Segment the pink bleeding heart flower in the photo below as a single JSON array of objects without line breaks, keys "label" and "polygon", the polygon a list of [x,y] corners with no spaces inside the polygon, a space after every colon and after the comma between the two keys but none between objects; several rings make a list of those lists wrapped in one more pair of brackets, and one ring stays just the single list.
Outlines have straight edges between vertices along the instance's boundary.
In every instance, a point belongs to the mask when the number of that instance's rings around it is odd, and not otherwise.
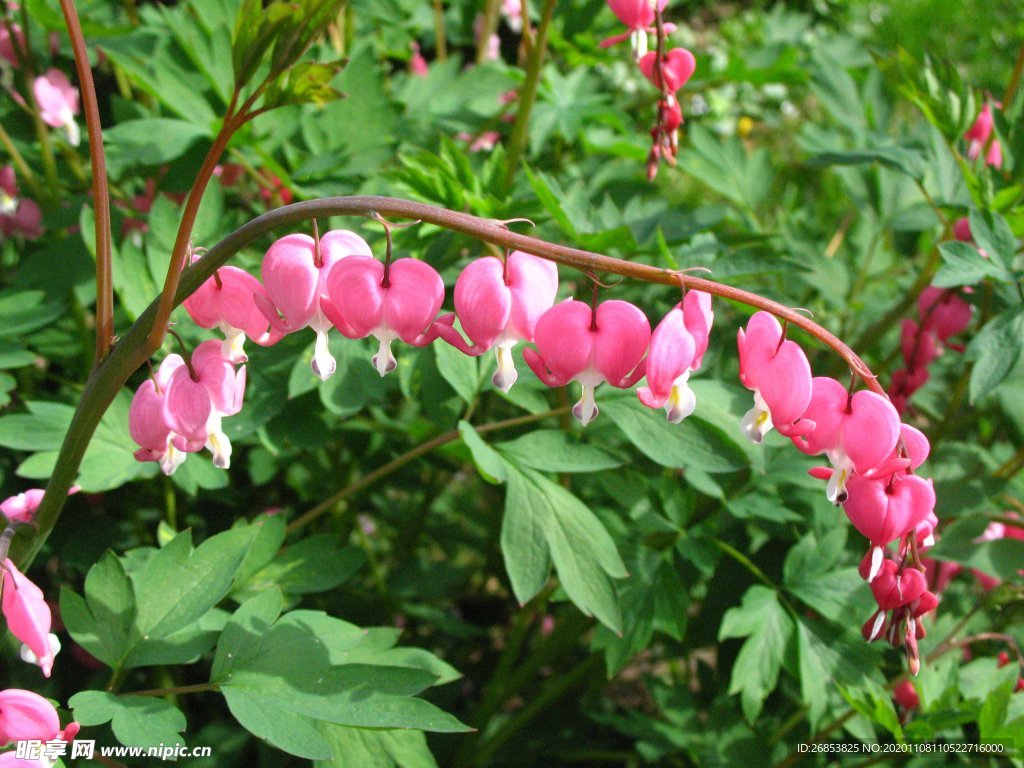
[{"label": "pink bleeding heart flower", "polygon": [[282,339],[283,333],[276,328],[270,328],[268,320],[256,305],[254,295],[259,294],[269,301],[266,291],[258,279],[247,272],[234,266],[226,266],[218,269],[211,278],[201,285],[183,304],[194,322],[201,327],[220,330],[225,336],[222,352],[224,358],[234,363],[243,363],[248,359],[243,350],[244,340],[248,337],[261,346],[269,346]]},{"label": "pink bleeding heart flower", "polygon": [[956,240],[963,242],[971,242],[973,239],[968,217],[961,217],[954,222],[953,233]]},{"label": "pink bleeding heart flower", "polygon": [[991,138],[994,127],[994,119],[990,104],[986,103],[982,108],[975,121],[963,136],[968,142],[968,159],[976,160],[988,144],[985,163],[998,169],[1002,164],[1002,155],[1001,146],[997,138]]},{"label": "pink bleeding heart flower", "polygon": [[851,476],[847,484],[847,497],[843,504],[844,512],[858,531],[868,539],[872,546],[869,553],[870,561],[863,564],[867,581],[873,581],[881,566],[885,547],[892,541],[911,532],[934,511],[935,495],[932,482],[915,475],[894,474],[886,481],[858,475]]},{"label": "pink bleeding heart flower", "polygon": [[165,425],[172,433],[171,444],[181,452],[197,452],[205,446],[209,438],[208,423],[213,412],[210,389],[216,389],[223,383],[223,373],[218,365],[212,364],[197,366],[195,360],[175,368],[162,395],[162,414]]},{"label": "pink bleeding heart flower", "polygon": [[741,431],[754,443],[762,442],[764,435],[774,427],[781,434],[792,437],[810,432],[815,426],[812,419],[803,416],[811,397],[811,369],[803,350],[792,340],[784,340],[781,326],[775,317],[766,312],[757,312],[751,318],[746,328],[738,330],[738,342],[741,382],[749,389],[753,390],[755,407],[746,414],[741,423]]},{"label": "pink bleeding heart flower", "polygon": [[666,52],[661,59],[660,75],[657,66],[657,53],[653,51],[646,54],[638,62],[642,72],[659,90],[670,95],[675,94],[694,74],[696,67],[695,57],[689,50],[682,48],[675,48]]},{"label": "pink bleeding heart flower", "polygon": [[50,127],[65,129],[68,142],[71,146],[77,146],[80,142],[80,130],[74,118],[80,112],[78,91],[71,84],[67,77],[62,71],[52,68],[35,79],[33,89],[36,102],[39,106],[41,119]]},{"label": "pink bleeding heart flower", "polygon": [[642,403],[652,408],[665,407],[668,422],[679,423],[695,409],[697,399],[688,385],[689,374],[700,367],[702,357],[707,348],[713,316],[709,294],[697,291],[689,291],[681,303],[671,310],[652,333],[646,366],[647,386],[639,388],[637,394]]},{"label": "pink bleeding heart flower", "polygon": [[276,241],[265,254],[262,266],[262,276],[267,294],[254,293],[254,302],[277,332],[288,334],[308,327],[315,331],[317,337],[312,364],[313,371],[324,381],[336,371],[336,363],[328,348],[328,332],[332,323],[321,310],[321,299],[325,297],[327,277],[334,265],[348,256],[373,257],[369,245],[355,233],[344,230],[334,230],[321,237],[318,248],[312,237],[302,234],[288,235]]},{"label": "pink bleeding heart flower", "polygon": [[532,343],[537,322],[544,312],[553,306],[558,286],[558,271],[554,262],[518,251],[512,251],[504,263],[498,258],[487,256],[474,260],[461,273],[454,288],[454,305],[464,331],[472,342],[471,347],[453,327],[438,325],[438,335],[464,353],[477,356],[494,347],[497,357],[497,369],[492,379],[495,387],[507,392],[518,378],[512,356],[512,349],[521,340]]},{"label": "pink bleeding heart flower", "polygon": [[900,346],[904,361],[909,370],[918,370],[925,367],[940,356],[937,338],[930,330],[920,328],[914,320],[908,318],[903,320],[901,324]]},{"label": "pink bleeding heart flower", "polygon": [[9,558],[2,563],[2,611],[11,633],[24,644],[21,655],[24,660],[38,665],[45,677],[50,677],[55,655],[61,648],[56,636],[51,633],[51,612],[41,590],[17,569]]},{"label": "pink bleeding heart flower", "polygon": [[[5,499],[0,505],[0,510],[9,523],[31,523],[45,493],[43,489],[33,488]],[[68,491],[68,495],[75,494],[80,490],[80,486],[72,486]]]},{"label": "pink bleeding heart flower", "polygon": [[837,381],[827,377],[815,377],[812,382],[812,394],[804,416],[815,423],[813,431],[795,437],[793,441],[797,448],[808,455],[824,453],[835,470],[829,478],[826,494],[830,501],[837,504],[845,499],[845,487],[853,473],[864,474],[882,464],[894,450],[900,435],[900,420],[897,411],[887,398],[870,391],[863,390],[850,395],[844,386]]},{"label": "pink bleeding heart flower", "polygon": [[867,471],[864,476],[886,478],[897,471],[912,471],[920,467],[927,458],[930,452],[930,444],[926,436],[919,430],[907,424],[900,424],[900,436],[896,446],[884,462],[876,467]]},{"label": "pink bleeding heart flower", "polygon": [[927,590],[927,586],[924,574],[916,568],[908,567],[901,569],[893,560],[886,560],[878,576],[871,584],[871,590],[880,609],[886,611],[901,607],[915,601]]},{"label": "pink bleeding heart flower", "polygon": [[[37,740],[45,742],[57,736],[61,729],[57,711],[48,700],[34,692],[18,689],[0,690],[0,745],[6,745],[16,741]],[[38,761],[32,764],[38,768]]]},{"label": "pink bleeding heart flower", "polygon": [[210,403],[210,412],[206,426],[207,438],[204,446],[212,453],[214,466],[223,469],[229,469],[232,447],[229,439],[222,429],[222,418],[236,414],[242,409],[246,380],[246,369],[243,365],[236,371],[234,365],[222,356],[222,345],[213,339],[198,345],[191,358],[193,367],[199,374],[199,379],[208,392]]},{"label": "pink bleeding heart flower", "polygon": [[18,51],[26,51],[26,46],[24,34],[20,26],[15,24],[0,23],[0,58],[12,65],[18,66]]},{"label": "pink bleeding heart flower", "polygon": [[409,63],[409,70],[411,75],[423,78],[427,77],[429,73],[429,67],[426,59],[422,56],[418,42],[412,40],[409,45],[411,52]]},{"label": "pink bleeding heart flower", "polygon": [[444,284],[439,274],[425,262],[409,258],[398,259],[387,265],[370,256],[351,256],[337,263],[327,278],[326,296],[322,303],[323,311],[345,337],[356,339],[373,335],[379,342],[379,349],[371,362],[382,377],[397,367],[397,362],[391,350],[391,344],[396,338],[415,346],[425,346],[438,337],[438,323],[450,325],[455,317],[451,315],[436,319],[444,297]]},{"label": "pink bleeding heart flower", "polygon": [[960,297],[954,290],[929,286],[922,291],[918,298],[918,311],[923,327],[931,331],[943,342],[967,329],[973,314],[974,308]]},{"label": "pink bleeding heart flower", "polygon": [[147,378],[135,393],[129,412],[129,431],[133,439],[141,447],[133,453],[135,458],[139,462],[157,461],[165,475],[171,475],[186,460],[186,454],[175,447],[173,442],[174,434],[164,418],[164,398],[174,372],[186,364],[180,355],[172,354],[166,357],[157,370],[154,378]]},{"label": "pink bleeding heart flower", "polygon": [[903,708],[907,710],[914,710],[919,708],[920,704],[920,698],[912,681],[908,680],[903,680],[894,687],[892,691],[893,699]]},{"label": "pink bleeding heart flower", "polygon": [[[606,48],[628,39],[631,43],[633,58],[639,60],[647,53],[648,43],[647,34],[651,31],[656,19],[655,6],[652,0],[608,0],[608,5],[612,11],[627,28],[627,32],[610,37],[601,41],[599,47]],[[657,10],[663,11],[668,4],[668,0],[657,0]],[[662,25],[667,34],[675,30],[675,25],[667,23]]]},{"label": "pink bleeding heart flower", "polygon": [[14,169],[10,166],[3,166],[0,170],[0,234],[6,237],[19,236],[28,239],[36,239],[46,231],[42,224],[42,212],[37,203],[30,199],[20,197]]},{"label": "pink bleeding heart flower", "polygon": [[617,300],[606,301],[593,309],[585,303],[569,299],[549,309],[538,321],[535,334],[536,351],[528,348],[524,352],[524,359],[536,375],[548,386],[564,386],[570,381],[578,381],[582,387],[582,397],[573,408],[573,416],[585,427],[599,414],[593,391],[604,381],[617,388],[629,388],[646,373],[642,361],[651,336],[650,324],[642,311],[628,302]]}]

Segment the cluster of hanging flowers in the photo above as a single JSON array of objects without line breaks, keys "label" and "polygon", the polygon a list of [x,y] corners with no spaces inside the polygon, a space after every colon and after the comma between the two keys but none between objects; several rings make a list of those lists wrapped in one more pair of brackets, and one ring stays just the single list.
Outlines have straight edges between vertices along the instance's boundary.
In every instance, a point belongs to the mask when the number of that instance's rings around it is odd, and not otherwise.
[{"label": "cluster of hanging flowers", "polygon": [[454,291],[455,313],[439,314],[446,294],[442,278],[428,263],[412,258],[392,259],[390,230],[385,260],[374,258],[368,244],[352,231],[336,230],[317,237],[294,233],[278,239],[264,254],[260,280],[237,267],[221,267],[183,305],[200,327],[221,331],[225,339],[204,341],[188,356],[169,354],[137,389],[129,413],[130,434],[140,447],[134,454],[139,461],[157,461],[166,474],[172,474],[190,453],[209,448],[216,466],[228,469],[232,448],[221,421],[242,409],[246,378],[244,340],[270,346],[289,334],[310,329],[316,334],[311,370],[325,381],[338,367],[329,349],[328,333],[333,328],[349,339],[376,338],[379,347],[370,362],[382,377],[398,367],[393,344],[398,342],[421,347],[440,339],[474,357],[493,350],[496,360],[493,386],[507,392],[518,379],[513,350],[520,341],[537,345],[523,352],[526,364],[549,387],[578,382],[583,392],[572,413],[585,426],[598,415],[594,391],[602,383],[626,389],[648,376],[637,396],[648,407],[665,409],[669,420],[678,423],[695,409],[695,398],[686,381],[700,367],[713,320],[709,294],[690,290],[652,333],[647,317],[637,306],[621,300],[588,303],[570,299],[555,305],[559,277],[555,263],[520,251],[475,259],[459,274]]},{"label": "cluster of hanging flowers", "polygon": [[[813,477],[827,481],[826,495],[830,502],[842,507],[850,522],[871,544],[860,566],[860,575],[869,583],[878,607],[862,631],[870,642],[884,635],[893,646],[905,649],[911,671],[916,674],[920,666],[917,641],[926,634],[921,618],[938,604],[933,592],[929,592],[919,554],[934,543],[933,533],[938,521],[934,513],[935,495],[931,480],[913,474],[928,456],[930,447],[926,437],[912,426],[901,424],[897,410],[886,397],[869,390],[854,391],[833,378],[812,376],[810,365],[801,347],[789,339],[775,316],[758,311],[738,334],[741,382],[754,393],[754,408],[743,418],[743,431],[756,443],[773,427],[806,455],[825,455],[831,465],[810,470]],[[896,541],[895,559],[889,546]]]},{"label": "cluster of hanging flowers", "polygon": [[[695,57],[689,50],[679,47],[666,50],[666,36],[676,29],[675,25],[662,22],[661,16],[669,0],[606,0],[612,11],[627,28],[626,32],[607,38],[600,43],[601,47],[609,47],[625,40],[630,40],[633,57],[643,74],[659,92],[656,123],[651,130],[652,146],[647,162],[647,173],[650,180],[655,179],[660,161],[664,159],[670,166],[674,166],[678,150],[678,130],[683,122],[683,113],[676,94],[694,74],[696,67]],[[655,34],[657,43],[654,51],[648,51],[649,34]]]}]

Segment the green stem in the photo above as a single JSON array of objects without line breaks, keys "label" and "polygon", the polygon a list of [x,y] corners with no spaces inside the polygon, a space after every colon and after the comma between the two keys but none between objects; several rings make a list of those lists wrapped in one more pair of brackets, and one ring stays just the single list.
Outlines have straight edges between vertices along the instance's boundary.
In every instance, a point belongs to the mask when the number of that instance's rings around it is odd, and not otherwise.
[{"label": "green stem", "polygon": [[1008,112],[1017,93],[1017,90],[1021,81],[1022,74],[1024,74],[1024,42],[1020,47],[1011,78],[1008,84],[1002,100],[1003,108]]},{"label": "green stem", "polygon": [[511,231],[498,222],[421,203],[376,196],[350,196],[306,201],[274,209],[243,225],[210,249],[203,257],[174,280],[177,290],[168,302],[162,294],[137,319],[87,381],[57,459],[45,495],[36,514],[37,530],[14,540],[13,559],[23,568],[28,566],[50,534],[57,521],[88,444],[103,415],[129,377],[151,356],[153,338],[162,338],[170,311],[195,291],[236,252],[278,228],[310,219],[343,216],[383,217],[417,219],[502,247],[524,251],[585,272],[606,272],[649,282],[702,291],[766,311],[804,330],[835,351],[860,376],[871,390],[884,395],[884,390],[863,361],[846,344],[809,318],[779,303],[753,293],[705,279],[551,243]]},{"label": "green stem", "polygon": [[445,28],[444,11],[442,0],[433,0],[433,13],[435,45],[436,58],[438,62],[444,62],[447,58],[447,45]]},{"label": "green stem", "polygon": [[96,282],[96,338],[94,366],[98,365],[108,353],[114,338],[114,318],[110,203],[101,125],[95,88],[82,29],[73,0],[60,0],[61,6],[73,49],[88,134],[92,174],[92,194],[95,218]]},{"label": "green stem", "polygon": [[546,0],[540,20],[535,30],[527,61],[525,80],[519,92],[519,108],[507,148],[507,168],[504,182],[506,191],[510,189],[524,153],[528,136],[528,124],[535,100],[547,46],[548,32],[557,0]]},{"label": "green stem", "polygon": [[744,554],[726,542],[717,538],[713,538],[712,542],[720,549],[746,568],[751,574],[765,585],[775,591],[778,591],[778,587],[765,575],[763,571]]},{"label": "green stem", "polygon": [[[457,429],[442,434],[416,446],[384,465],[352,482],[289,523],[286,530],[290,533],[303,527],[319,517],[340,502],[370,486],[409,463],[441,446],[461,438]],[[512,418],[473,428],[479,433],[483,433],[531,423],[559,415],[563,409],[559,408],[547,412]]]},{"label": "green stem", "polygon": [[496,32],[500,12],[501,0],[486,0],[485,9],[479,29],[479,36],[477,41],[476,62],[478,65],[486,62],[490,36]]},{"label": "green stem", "polygon": [[201,684],[197,684],[126,692],[121,695],[156,697],[164,697],[170,695],[176,695],[214,691],[219,691],[219,684],[211,683],[205,683]]},{"label": "green stem", "polygon": [[14,144],[6,130],[0,124],[0,142],[8,153],[18,173],[19,179],[25,183],[31,190],[33,195],[38,199],[44,199],[45,193],[34,173]]}]

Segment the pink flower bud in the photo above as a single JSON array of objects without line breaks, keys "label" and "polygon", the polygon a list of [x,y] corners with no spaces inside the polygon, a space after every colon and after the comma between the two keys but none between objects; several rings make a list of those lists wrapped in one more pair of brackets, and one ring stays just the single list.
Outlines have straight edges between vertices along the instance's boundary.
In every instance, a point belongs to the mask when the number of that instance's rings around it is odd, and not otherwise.
[{"label": "pink flower bud", "polygon": [[893,560],[885,560],[880,572],[875,580],[871,582],[871,590],[880,609],[884,611],[898,608],[916,601],[927,589],[924,574],[916,568],[908,567],[901,569]]},{"label": "pink flower bud", "polygon": [[0,58],[12,65],[18,66],[18,50],[25,51],[25,39],[24,34],[20,26],[15,24],[0,23]]},{"label": "pink flower bud", "polygon": [[537,350],[525,349],[524,359],[537,376],[548,386],[563,386],[570,381],[579,381],[583,390],[581,400],[573,407],[573,415],[584,427],[592,421],[599,413],[594,397],[594,389],[604,381],[617,388],[628,388],[641,378],[645,371],[642,361],[651,335],[650,325],[642,311],[628,302],[617,300],[606,301],[593,310],[585,303],[570,299],[553,307],[543,314],[536,326],[535,339]]}]

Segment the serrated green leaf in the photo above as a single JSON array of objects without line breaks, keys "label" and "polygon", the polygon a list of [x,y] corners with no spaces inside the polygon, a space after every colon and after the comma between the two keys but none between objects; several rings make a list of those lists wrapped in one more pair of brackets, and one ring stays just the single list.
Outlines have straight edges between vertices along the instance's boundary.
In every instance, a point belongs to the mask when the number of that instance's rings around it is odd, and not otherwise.
[{"label": "serrated green leaf", "polygon": [[989,277],[1005,278],[1005,271],[993,261],[982,256],[976,247],[960,241],[952,241],[939,244],[939,248],[943,263],[932,282],[936,287],[949,288],[974,285]]},{"label": "serrated green leaf", "polygon": [[971,237],[980,249],[984,250],[991,261],[1000,267],[1012,264],[1014,260],[1017,248],[1017,241],[1005,219],[996,212],[989,210],[982,210],[971,208],[969,215],[969,221]]},{"label": "serrated green leaf", "polygon": [[725,613],[718,635],[719,639],[747,637],[733,667],[729,690],[730,695],[740,693],[742,710],[748,722],[754,722],[760,713],[765,699],[775,687],[786,649],[794,630],[792,620],[779,602],[775,592],[761,585],[754,585],[747,590],[740,606],[731,608]]},{"label": "serrated green leaf", "polygon": [[1024,341],[1024,312],[1018,310],[1001,314],[988,322],[969,343],[966,352],[967,359],[973,362],[969,387],[969,399],[972,404],[977,402],[1003,381],[1009,375],[1020,356]]},{"label": "serrated green leaf", "polygon": [[119,664],[133,638],[136,613],[136,603],[131,583],[120,561],[113,553],[108,551],[90,570],[86,578],[84,587],[85,599],[66,588],[62,590],[61,597],[62,612],[67,629],[74,639],[94,656],[112,667]]}]

